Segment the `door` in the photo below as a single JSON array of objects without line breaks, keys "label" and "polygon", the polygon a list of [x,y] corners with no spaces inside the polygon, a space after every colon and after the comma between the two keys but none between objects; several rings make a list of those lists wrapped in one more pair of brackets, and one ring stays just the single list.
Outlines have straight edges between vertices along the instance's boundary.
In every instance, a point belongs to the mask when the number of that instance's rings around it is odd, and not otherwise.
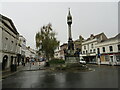
[{"label": "door", "polygon": [[113,56],[110,56],[110,64],[113,65]]},{"label": "door", "polygon": [[7,65],[8,57],[6,54],[3,58],[2,65],[2,70],[6,70],[5,69]]}]

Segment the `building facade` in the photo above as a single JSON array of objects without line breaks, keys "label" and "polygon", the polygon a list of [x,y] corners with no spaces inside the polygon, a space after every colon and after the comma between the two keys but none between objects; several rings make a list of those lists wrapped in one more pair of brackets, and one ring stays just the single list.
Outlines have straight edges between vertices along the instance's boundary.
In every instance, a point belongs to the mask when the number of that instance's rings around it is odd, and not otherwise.
[{"label": "building facade", "polygon": [[79,39],[75,40],[74,43],[74,53],[76,50],[80,50],[78,51],[82,52],[82,42],[84,39],[80,34]]},{"label": "building facade", "polygon": [[54,52],[54,58],[60,59],[60,53],[59,46]]},{"label": "building facade", "polygon": [[107,38],[105,34],[103,33],[101,33],[97,35],[90,34],[92,35],[87,39],[82,41],[82,52],[80,56],[82,56],[85,60],[86,62],[91,63],[97,63],[97,58],[96,57],[98,53],[96,47],[95,47],[97,43],[100,43],[106,40],[107,40]]},{"label": "building facade", "polygon": [[103,42],[99,43],[96,44],[97,51],[98,49],[100,52],[100,56],[101,64],[107,64],[116,65],[120,65],[120,33],[114,37],[110,38],[107,40]]},{"label": "building facade", "polygon": [[65,60],[65,52],[68,48],[68,44],[66,43],[65,43],[61,45],[60,48],[60,58]]},{"label": "building facade", "polygon": [[4,70],[8,68],[13,64],[16,64],[17,62],[17,57],[18,59],[17,54],[21,53],[20,52],[19,49],[20,49],[18,44],[19,36],[19,32],[18,34],[17,30],[14,25],[11,19],[8,18],[0,14],[0,62],[2,65],[2,69]]},{"label": "building facade", "polygon": [[26,55],[25,57],[26,47],[26,41],[25,37],[24,37],[21,35],[19,35],[19,39],[20,51],[20,56],[19,54],[20,58],[20,62],[25,62],[25,59]]},{"label": "building facade", "polygon": [[27,48],[26,46],[25,57],[26,55],[25,62],[29,62],[30,60],[30,58],[37,58],[36,52],[37,51],[33,49],[28,46]]}]

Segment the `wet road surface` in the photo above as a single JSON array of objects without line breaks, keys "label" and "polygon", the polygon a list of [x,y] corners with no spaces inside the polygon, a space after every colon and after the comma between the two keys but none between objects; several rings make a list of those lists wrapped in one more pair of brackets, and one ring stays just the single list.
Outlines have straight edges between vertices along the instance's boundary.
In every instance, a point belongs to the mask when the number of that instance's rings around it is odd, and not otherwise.
[{"label": "wet road surface", "polygon": [[118,78],[119,74],[118,73],[118,68],[120,71],[120,67],[112,66],[104,66],[90,65],[88,66],[96,70],[92,71],[86,72],[54,72],[43,70],[36,70],[34,71],[24,70],[6,78],[2,80],[2,88],[118,88]]}]

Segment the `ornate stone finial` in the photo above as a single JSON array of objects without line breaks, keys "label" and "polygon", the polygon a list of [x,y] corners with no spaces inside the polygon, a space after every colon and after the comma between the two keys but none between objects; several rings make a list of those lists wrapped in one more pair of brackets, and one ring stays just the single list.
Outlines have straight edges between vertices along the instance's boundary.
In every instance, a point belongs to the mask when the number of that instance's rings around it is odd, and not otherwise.
[{"label": "ornate stone finial", "polygon": [[67,18],[67,22],[69,25],[72,24],[72,16],[70,12],[70,8],[67,9],[69,9]]},{"label": "ornate stone finial", "polygon": [[69,15],[71,15],[70,12],[70,8],[68,8],[69,12]]}]

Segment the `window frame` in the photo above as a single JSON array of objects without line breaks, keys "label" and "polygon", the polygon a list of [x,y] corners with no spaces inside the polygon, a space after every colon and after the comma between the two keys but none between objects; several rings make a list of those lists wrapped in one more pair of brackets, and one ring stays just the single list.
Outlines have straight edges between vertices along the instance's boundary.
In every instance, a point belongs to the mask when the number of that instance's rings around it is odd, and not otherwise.
[{"label": "window frame", "polygon": [[113,50],[113,46],[109,46],[109,51],[112,52]]},{"label": "window frame", "polygon": [[105,52],[106,51],[104,46],[103,48],[102,46],[102,51]]}]

